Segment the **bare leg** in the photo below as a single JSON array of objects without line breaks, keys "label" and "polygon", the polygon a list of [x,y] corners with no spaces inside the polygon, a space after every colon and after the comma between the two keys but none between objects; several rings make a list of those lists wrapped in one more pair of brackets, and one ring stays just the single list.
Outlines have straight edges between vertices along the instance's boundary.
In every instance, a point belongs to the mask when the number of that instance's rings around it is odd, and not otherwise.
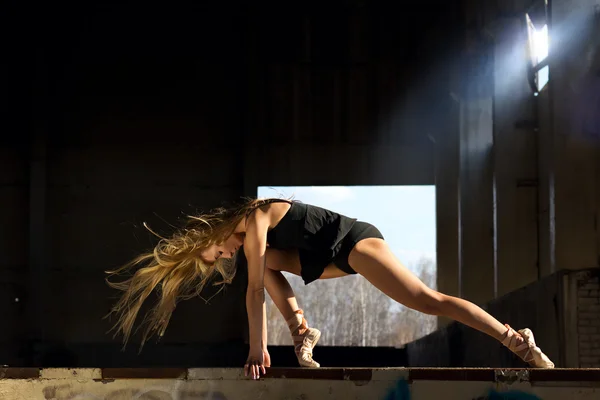
[{"label": "bare leg", "polygon": [[[524,344],[525,339],[504,325],[478,306],[466,300],[446,295],[429,288],[405,267],[400,262],[393,254],[386,243],[382,239],[371,238],[360,241],[351,252],[349,258],[349,263],[357,273],[362,275],[377,288],[394,300],[408,307],[427,314],[448,317],[480,331],[506,344],[511,341],[511,347],[522,359],[534,353],[530,345]],[[545,363],[548,367],[552,363],[548,359]],[[541,365],[543,361],[534,360]],[[534,347],[541,353],[534,343]],[[504,342],[508,335],[509,340]]]},{"label": "bare leg", "polygon": [[264,283],[269,295],[280,312],[286,321],[294,317],[295,312],[300,309],[299,308],[294,292],[287,280],[280,271],[278,271],[267,268],[264,275]]},{"label": "bare leg", "polygon": [[318,367],[321,365],[312,359],[312,352],[321,336],[321,332],[317,329],[308,327],[308,323],[304,317],[303,312],[299,307],[294,293],[289,283],[281,271],[283,269],[297,269],[299,275],[299,260],[294,260],[294,254],[269,249],[267,252],[267,266],[264,276],[264,285],[271,298],[284,318],[292,336],[294,346],[296,355],[301,366],[310,367]]}]

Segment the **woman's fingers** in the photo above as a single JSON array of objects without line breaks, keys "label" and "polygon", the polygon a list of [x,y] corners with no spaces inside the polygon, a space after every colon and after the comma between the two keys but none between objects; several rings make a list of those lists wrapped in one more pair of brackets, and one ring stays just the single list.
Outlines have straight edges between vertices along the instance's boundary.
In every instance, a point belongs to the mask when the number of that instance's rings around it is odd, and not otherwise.
[{"label": "woman's fingers", "polygon": [[265,375],[266,373],[266,369],[264,364],[261,364],[255,361],[250,362],[244,365],[244,374],[245,376],[249,376],[249,374],[252,379],[259,379],[261,374]]}]

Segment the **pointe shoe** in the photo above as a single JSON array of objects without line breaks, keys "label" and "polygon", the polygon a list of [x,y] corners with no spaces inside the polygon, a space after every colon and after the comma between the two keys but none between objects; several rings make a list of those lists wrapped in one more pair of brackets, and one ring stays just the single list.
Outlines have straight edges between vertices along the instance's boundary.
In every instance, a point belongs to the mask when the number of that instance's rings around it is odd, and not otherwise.
[{"label": "pointe shoe", "polygon": [[536,344],[532,331],[528,328],[522,329],[517,332],[507,324],[505,324],[507,331],[503,340],[502,339],[502,344],[526,362],[532,367],[537,368],[545,368],[549,369],[554,368],[554,364],[541,350]]},{"label": "pointe shoe", "polygon": [[313,350],[320,338],[321,332],[317,329],[308,327],[307,321],[303,316],[303,310],[297,310],[294,317],[293,317],[287,321],[288,326],[292,335],[295,353],[301,367],[319,368],[321,365],[312,358]]}]

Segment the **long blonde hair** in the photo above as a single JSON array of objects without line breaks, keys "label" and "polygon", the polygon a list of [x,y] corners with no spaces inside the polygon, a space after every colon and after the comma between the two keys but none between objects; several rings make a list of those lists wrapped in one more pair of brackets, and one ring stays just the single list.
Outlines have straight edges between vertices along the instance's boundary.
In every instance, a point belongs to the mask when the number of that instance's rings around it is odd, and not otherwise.
[{"label": "long blonde hair", "polygon": [[142,322],[145,326],[140,351],[145,341],[154,333],[163,336],[177,302],[183,300],[198,296],[208,282],[217,274],[221,276],[213,285],[222,285],[231,283],[235,275],[235,260],[218,259],[214,264],[205,263],[200,256],[201,252],[212,245],[224,242],[248,213],[272,200],[245,199],[243,204],[227,208],[222,207],[198,216],[189,216],[185,227],[176,231],[168,238],[160,236],[143,223],[149,231],[160,239],[152,251],[140,255],[122,267],[112,271],[106,271],[110,275],[117,275],[140,266],[132,276],[121,282],[111,282],[106,279],[109,286],[124,292],[107,317],[114,313],[119,317],[114,326],[115,336],[122,332],[124,337],[124,346],[128,342],[137,316],[143,303],[156,288],[159,298],[154,307],[147,312]]}]

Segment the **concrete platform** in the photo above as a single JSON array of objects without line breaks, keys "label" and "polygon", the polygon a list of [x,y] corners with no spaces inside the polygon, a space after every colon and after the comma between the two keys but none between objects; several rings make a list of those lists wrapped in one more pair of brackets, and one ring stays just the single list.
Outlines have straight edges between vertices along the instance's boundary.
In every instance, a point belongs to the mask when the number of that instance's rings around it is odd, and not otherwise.
[{"label": "concrete platform", "polygon": [[[124,368],[84,369],[0,368],[0,400],[179,400],[216,399],[224,400],[263,399],[345,399],[404,399],[484,400],[491,391],[507,393],[517,391],[533,394],[544,400],[600,399],[600,369],[565,369],[543,370],[513,369],[488,369],[392,368],[388,369],[336,368],[307,369],[297,368],[270,368],[266,377],[258,381],[247,380],[240,369],[130,369]],[[409,397],[401,395],[402,389],[409,393]],[[399,391],[392,396],[394,390]]]}]

